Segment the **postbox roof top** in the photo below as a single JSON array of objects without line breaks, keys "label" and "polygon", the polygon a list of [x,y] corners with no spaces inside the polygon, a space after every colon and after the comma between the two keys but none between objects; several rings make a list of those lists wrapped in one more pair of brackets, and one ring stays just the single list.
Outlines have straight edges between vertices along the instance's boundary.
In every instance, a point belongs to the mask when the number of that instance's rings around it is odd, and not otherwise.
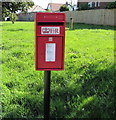
[{"label": "postbox roof top", "polygon": [[58,22],[65,21],[65,13],[47,13],[39,12],[41,13],[36,13],[36,20],[39,21],[44,21],[42,22],[47,21],[58,21],[56,22],[60,21]]}]

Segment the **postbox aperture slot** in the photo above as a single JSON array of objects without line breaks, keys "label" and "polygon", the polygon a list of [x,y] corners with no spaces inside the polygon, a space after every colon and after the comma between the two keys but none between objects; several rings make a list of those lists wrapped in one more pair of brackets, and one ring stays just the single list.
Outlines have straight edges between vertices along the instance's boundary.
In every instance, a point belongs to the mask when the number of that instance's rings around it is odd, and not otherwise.
[{"label": "postbox aperture slot", "polygon": [[58,25],[64,25],[64,22],[38,22],[38,25],[48,25],[52,26],[56,25],[60,26]]}]

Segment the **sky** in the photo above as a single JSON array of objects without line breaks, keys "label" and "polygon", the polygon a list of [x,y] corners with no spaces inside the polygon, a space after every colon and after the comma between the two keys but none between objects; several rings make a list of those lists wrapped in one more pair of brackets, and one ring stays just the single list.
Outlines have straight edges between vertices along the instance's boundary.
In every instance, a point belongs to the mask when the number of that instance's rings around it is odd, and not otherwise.
[{"label": "sky", "polygon": [[[71,0],[33,0],[33,3],[34,1],[35,5],[38,5],[45,9],[47,8],[48,3],[63,3],[63,4],[67,2],[70,2]],[[72,2],[75,3],[76,3],[77,0],[72,0]]]}]

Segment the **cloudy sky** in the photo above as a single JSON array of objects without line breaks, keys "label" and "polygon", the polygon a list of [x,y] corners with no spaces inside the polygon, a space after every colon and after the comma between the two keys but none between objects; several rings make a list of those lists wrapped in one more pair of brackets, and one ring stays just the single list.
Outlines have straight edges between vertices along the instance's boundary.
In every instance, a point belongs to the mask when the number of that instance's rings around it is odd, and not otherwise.
[{"label": "cloudy sky", "polygon": [[[37,0],[33,0],[36,5],[39,5],[43,8],[47,8],[48,3],[52,3],[50,2],[55,3],[63,3],[63,4],[67,2],[65,1],[70,2],[71,0]],[[76,3],[77,0],[72,0],[73,2],[74,3]]]}]

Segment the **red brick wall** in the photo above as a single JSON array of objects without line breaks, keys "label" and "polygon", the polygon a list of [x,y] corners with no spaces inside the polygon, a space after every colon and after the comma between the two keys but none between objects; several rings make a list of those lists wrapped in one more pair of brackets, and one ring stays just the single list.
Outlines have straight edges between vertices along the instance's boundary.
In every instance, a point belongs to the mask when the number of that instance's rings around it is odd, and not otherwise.
[{"label": "red brick wall", "polygon": [[[108,4],[108,2],[100,2],[100,6],[98,6],[98,1],[95,8],[95,2],[92,2],[92,8],[97,9],[102,9],[106,8],[106,7]],[[79,2],[78,5],[78,7],[85,4],[88,4],[88,2]]]}]

